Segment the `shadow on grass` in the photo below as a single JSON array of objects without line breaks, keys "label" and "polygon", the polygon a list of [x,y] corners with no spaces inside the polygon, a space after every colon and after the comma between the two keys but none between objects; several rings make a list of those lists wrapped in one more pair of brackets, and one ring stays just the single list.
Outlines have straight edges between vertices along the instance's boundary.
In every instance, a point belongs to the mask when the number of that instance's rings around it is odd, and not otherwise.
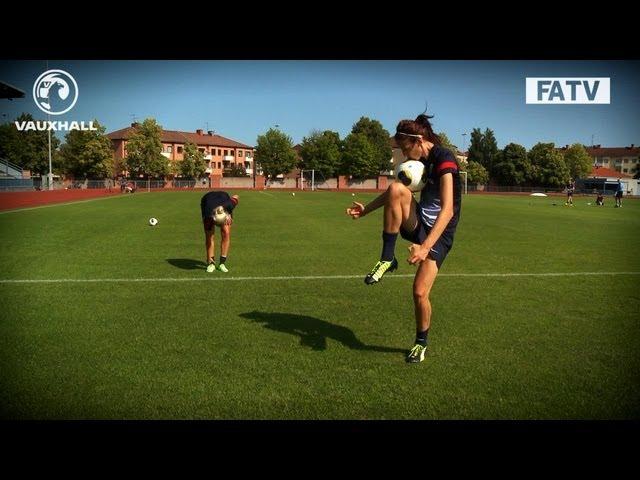
[{"label": "shadow on grass", "polygon": [[206,264],[202,261],[190,259],[167,259],[167,262],[173,266],[179,268],[189,270],[202,269],[206,269]]},{"label": "shadow on grass", "polygon": [[391,353],[406,353],[407,349],[402,349],[365,344],[356,337],[352,330],[346,327],[333,324],[317,318],[302,315],[283,313],[270,313],[253,311],[239,315],[262,325],[266,328],[298,336],[300,337],[300,344],[316,350],[325,350],[327,346],[327,338],[335,340],[352,349]]}]

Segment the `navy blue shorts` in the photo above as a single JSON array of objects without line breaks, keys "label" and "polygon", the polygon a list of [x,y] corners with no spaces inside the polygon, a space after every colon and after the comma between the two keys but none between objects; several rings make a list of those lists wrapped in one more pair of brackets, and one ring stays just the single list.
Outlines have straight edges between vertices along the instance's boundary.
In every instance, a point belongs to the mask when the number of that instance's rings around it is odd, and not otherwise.
[{"label": "navy blue shorts", "polygon": [[[444,260],[453,246],[454,232],[445,230],[432,248],[429,253],[429,257],[436,261],[439,270]],[[416,228],[411,232],[405,230],[401,225],[400,232],[402,238],[415,244],[422,244],[430,232],[431,228],[425,225],[424,225],[418,212],[416,210],[417,222]],[[415,209],[419,208],[417,201],[414,205]]]},{"label": "navy blue shorts", "polygon": [[214,230],[215,225],[214,221],[212,217],[205,217],[207,218],[203,218],[203,223],[205,231],[210,231]]}]

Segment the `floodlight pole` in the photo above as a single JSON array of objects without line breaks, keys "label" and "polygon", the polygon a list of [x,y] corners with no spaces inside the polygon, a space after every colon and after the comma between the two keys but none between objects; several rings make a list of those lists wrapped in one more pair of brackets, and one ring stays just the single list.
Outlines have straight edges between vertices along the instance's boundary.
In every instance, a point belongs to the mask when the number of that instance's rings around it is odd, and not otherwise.
[{"label": "floodlight pole", "polygon": [[[52,166],[51,143],[51,131],[52,130],[48,129],[48,148],[49,162],[48,185],[48,190],[53,190],[53,182]],[[48,123],[47,125],[50,126],[50,115],[51,114],[47,113]],[[46,60],[46,70],[48,70],[48,60]]]},{"label": "floodlight pole", "polygon": [[[48,145],[49,165],[48,182],[49,190],[53,190],[53,185],[52,180],[53,182],[52,165],[51,140],[51,131],[52,130],[48,129]],[[50,116],[51,115],[47,114],[48,120],[50,120]],[[48,125],[50,125],[50,122],[48,122]]]}]

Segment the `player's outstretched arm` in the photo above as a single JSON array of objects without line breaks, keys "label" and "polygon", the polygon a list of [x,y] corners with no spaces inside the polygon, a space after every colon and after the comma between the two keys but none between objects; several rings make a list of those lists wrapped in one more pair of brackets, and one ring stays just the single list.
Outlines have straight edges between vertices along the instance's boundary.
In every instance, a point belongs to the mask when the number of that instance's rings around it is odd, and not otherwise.
[{"label": "player's outstretched arm", "polygon": [[361,203],[357,202],[353,202],[353,206],[346,210],[347,215],[351,215],[353,219],[359,218],[374,211],[384,205],[387,193],[386,191],[385,191],[371,202],[365,206]]}]

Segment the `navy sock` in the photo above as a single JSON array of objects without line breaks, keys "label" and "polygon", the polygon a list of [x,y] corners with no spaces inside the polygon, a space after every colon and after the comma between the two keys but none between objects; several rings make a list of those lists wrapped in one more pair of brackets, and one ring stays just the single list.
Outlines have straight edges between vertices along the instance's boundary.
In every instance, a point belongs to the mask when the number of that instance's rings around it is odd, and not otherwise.
[{"label": "navy sock", "polygon": [[227,257],[225,256],[221,256],[220,259],[220,264],[224,264],[226,261]]},{"label": "navy sock", "polygon": [[416,338],[415,343],[425,346],[427,345],[427,338],[429,329],[428,329],[424,331],[423,332],[418,330],[416,332]]},{"label": "navy sock", "polygon": [[215,257],[211,257],[208,262],[208,264],[215,263]]},{"label": "navy sock", "polygon": [[383,247],[381,257],[381,261],[392,261],[394,257],[396,238],[397,240],[398,233],[388,233],[383,231],[382,235],[383,243]]}]

